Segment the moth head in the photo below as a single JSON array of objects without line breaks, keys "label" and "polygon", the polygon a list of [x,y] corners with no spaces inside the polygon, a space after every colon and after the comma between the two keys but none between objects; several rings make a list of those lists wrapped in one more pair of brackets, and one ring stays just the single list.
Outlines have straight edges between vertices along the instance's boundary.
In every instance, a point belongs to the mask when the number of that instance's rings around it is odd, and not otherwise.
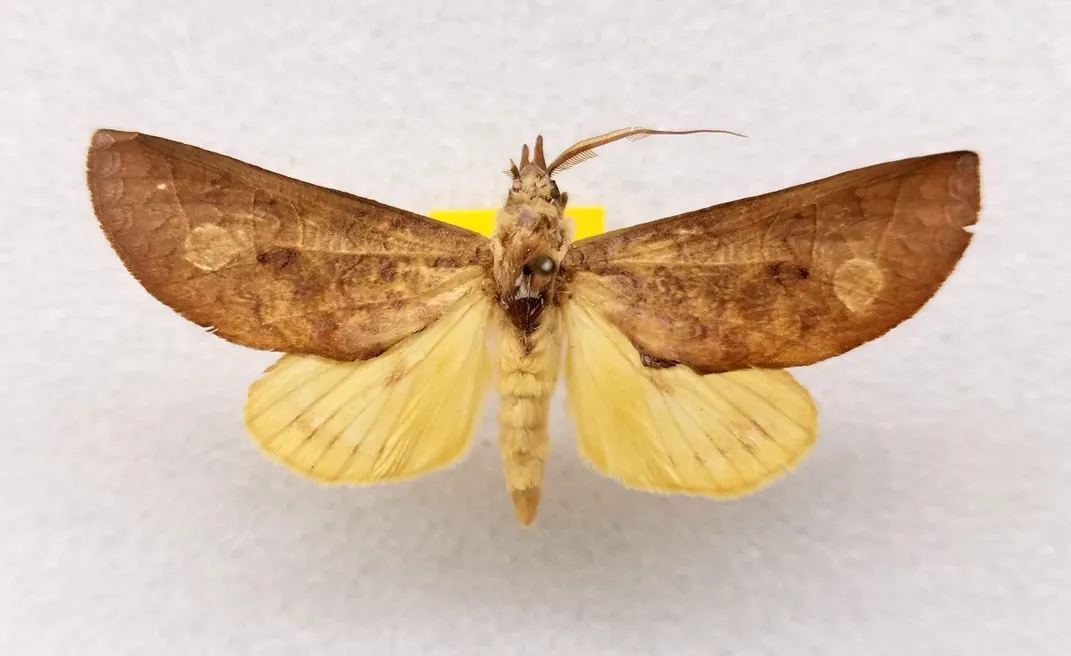
[{"label": "moth head", "polygon": [[536,137],[534,152],[530,153],[528,145],[524,144],[521,152],[520,165],[511,160],[508,173],[511,177],[510,201],[521,204],[539,201],[550,205],[562,211],[568,202],[567,194],[561,192],[549,173],[544,154],[542,135]]}]

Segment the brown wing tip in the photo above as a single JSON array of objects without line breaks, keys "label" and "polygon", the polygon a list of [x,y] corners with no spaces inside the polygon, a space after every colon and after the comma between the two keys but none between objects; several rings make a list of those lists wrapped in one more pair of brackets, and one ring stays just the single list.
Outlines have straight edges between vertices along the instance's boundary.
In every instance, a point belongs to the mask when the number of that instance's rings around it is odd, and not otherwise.
[{"label": "brown wing tip", "polygon": [[958,173],[968,176],[972,176],[978,179],[980,166],[980,157],[976,152],[964,150],[965,151],[954,151],[946,154],[955,160],[954,165]]},{"label": "brown wing tip", "polygon": [[981,193],[980,160],[978,154],[972,151],[957,151],[948,154],[953,160],[948,182],[949,195],[959,201],[961,210],[956,213],[957,224],[966,229],[976,224],[981,207]]},{"label": "brown wing tip", "polygon": [[129,141],[137,137],[137,133],[106,129],[98,129],[93,132],[90,142],[90,146],[87,152],[86,165],[87,181],[92,192],[94,178],[100,175],[111,173],[110,166],[115,164],[113,156],[109,155],[108,151],[118,143]]},{"label": "brown wing tip", "polygon": [[106,129],[97,129],[92,135],[86,157],[86,179],[91,193],[94,197],[94,206],[96,204],[94,183],[101,167],[100,156],[101,151],[106,151],[112,147],[124,133]]},{"label": "brown wing tip", "polygon": [[107,149],[119,142],[128,141],[136,137],[138,133],[108,129],[97,129],[93,134],[91,138],[91,149]]}]

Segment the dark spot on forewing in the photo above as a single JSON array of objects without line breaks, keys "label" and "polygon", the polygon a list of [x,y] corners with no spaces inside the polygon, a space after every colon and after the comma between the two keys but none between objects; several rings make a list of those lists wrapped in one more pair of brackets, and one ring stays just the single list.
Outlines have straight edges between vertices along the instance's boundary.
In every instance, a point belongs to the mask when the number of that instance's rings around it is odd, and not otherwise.
[{"label": "dark spot on forewing", "polygon": [[787,262],[774,262],[767,266],[767,273],[780,283],[785,284],[798,280],[805,280],[809,278],[810,272],[807,267],[800,266]]},{"label": "dark spot on forewing", "polygon": [[396,276],[396,265],[389,259],[384,259],[381,264],[379,272],[380,277],[383,281],[390,282],[394,280]]},{"label": "dark spot on forewing", "polygon": [[294,263],[299,256],[299,252],[291,248],[283,248],[260,252],[257,257],[258,263],[269,267],[275,271],[281,270]]},{"label": "dark spot on forewing", "polygon": [[435,256],[429,263],[431,267],[438,268],[443,268],[456,269],[461,267],[462,265],[461,261],[455,257],[441,256]]}]

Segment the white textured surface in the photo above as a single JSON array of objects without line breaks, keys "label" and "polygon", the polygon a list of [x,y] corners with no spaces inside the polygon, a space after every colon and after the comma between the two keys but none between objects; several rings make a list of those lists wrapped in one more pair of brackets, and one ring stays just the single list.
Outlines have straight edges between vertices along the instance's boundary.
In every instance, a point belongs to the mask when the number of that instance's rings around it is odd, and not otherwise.
[{"label": "white textured surface", "polygon": [[[1071,654],[1071,435],[1068,431],[1071,209],[1071,10],[1065,2],[860,3],[750,2],[425,3],[153,1],[3,3],[0,159],[3,430],[0,434],[0,654],[841,654]],[[416,210],[498,203],[505,190],[504,164],[541,130],[551,151],[595,132],[631,124],[739,129],[751,136],[664,138],[613,147],[561,179],[577,204],[606,204],[613,226],[634,223],[890,159],[963,147],[982,153],[985,207],[977,238],[953,278],[924,312],[880,341],[799,373],[822,404],[820,444],[797,474],[756,496],[730,503],[655,497],[624,490],[581,466],[560,404],[554,410],[555,445],[540,520],[528,531],[515,526],[493,445],[492,404],[469,459],[452,471],[396,487],[350,491],[318,489],[261,458],[242,431],[241,408],[247,386],[273,358],[215,340],[154,301],[127,275],[96,227],[83,182],[84,150],[95,126],[140,130],[200,145],[282,172]]]}]

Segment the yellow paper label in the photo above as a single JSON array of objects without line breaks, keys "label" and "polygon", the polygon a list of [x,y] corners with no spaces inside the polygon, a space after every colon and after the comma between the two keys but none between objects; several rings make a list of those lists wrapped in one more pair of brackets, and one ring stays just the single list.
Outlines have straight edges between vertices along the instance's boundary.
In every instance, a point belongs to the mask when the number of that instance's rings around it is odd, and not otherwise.
[{"label": "yellow paper label", "polygon": [[[444,209],[431,211],[428,215],[432,218],[462,227],[489,236],[493,230],[498,209]],[[572,207],[566,209],[565,215],[574,221],[574,241],[602,233],[604,229],[604,211],[602,207]]]}]

